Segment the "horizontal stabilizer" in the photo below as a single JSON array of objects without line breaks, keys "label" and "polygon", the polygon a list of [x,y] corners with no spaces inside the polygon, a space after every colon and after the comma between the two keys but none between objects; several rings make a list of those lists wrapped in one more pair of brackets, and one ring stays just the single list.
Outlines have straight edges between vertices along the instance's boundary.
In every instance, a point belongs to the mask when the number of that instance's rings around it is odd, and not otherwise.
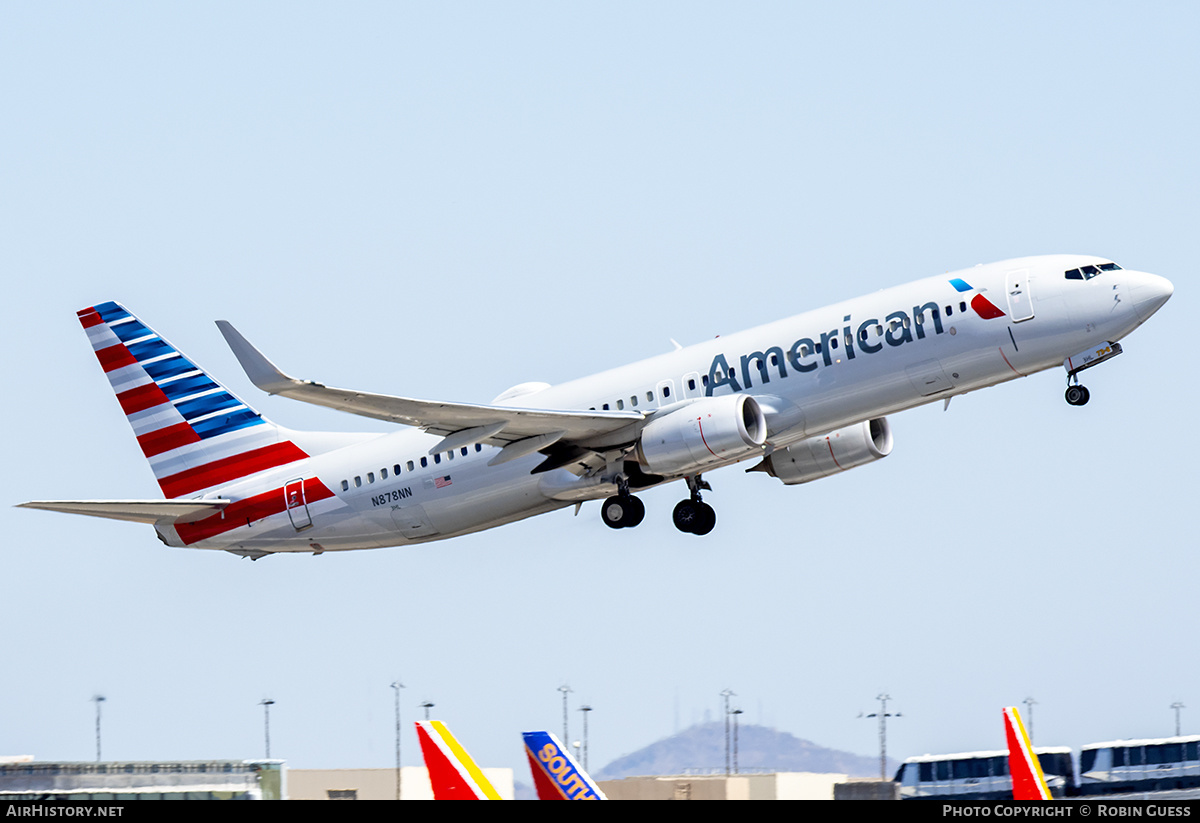
[{"label": "horizontal stabilizer", "polygon": [[498,446],[553,432],[568,442],[585,445],[591,441],[632,426],[628,441],[636,440],[636,427],[647,418],[639,411],[548,410],[424,400],[329,387],[320,383],[295,378],[285,374],[251,344],[228,321],[217,321],[217,325],[249,378],[258,388],[268,393],[363,416],[421,428],[429,432],[446,436],[469,429],[479,429],[478,441]]},{"label": "horizontal stabilizer", "polygon": [[220,511],[232,501],[226,500],[82,500],[32,501],[20,504],[16,507],[45,510],[151,524],[162,521],[185,522],[204,518]]}]

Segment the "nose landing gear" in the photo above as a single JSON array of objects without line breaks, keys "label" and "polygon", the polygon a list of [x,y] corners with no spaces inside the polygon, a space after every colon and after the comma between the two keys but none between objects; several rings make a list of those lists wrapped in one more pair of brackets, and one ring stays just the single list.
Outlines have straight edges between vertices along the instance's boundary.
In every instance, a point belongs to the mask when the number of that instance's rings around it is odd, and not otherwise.
[{"label": "nose landing gear", "polygon": [[1090,392],[1086,387],[1076,384],[1072,384],[1067,387],[1065,394],[1065,398],[1067,403],[1074,406],[1082,406],[1087,404],[1090,399]]}]

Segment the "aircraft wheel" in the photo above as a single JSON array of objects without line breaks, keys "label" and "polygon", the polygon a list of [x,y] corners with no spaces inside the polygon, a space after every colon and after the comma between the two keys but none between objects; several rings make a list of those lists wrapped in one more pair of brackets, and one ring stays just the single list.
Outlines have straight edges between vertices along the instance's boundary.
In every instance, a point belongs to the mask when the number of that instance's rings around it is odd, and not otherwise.
[{"label": "aircraft wheel", "polygon": [[703,503],[696,504],[697,516],[692,532],[697,535],[705,535],[711,532],[716,524],[716,514],[714,509],[707,504]]},{"label": "aircraft wheel", "polygon": [[643,521],[645,514],[645,507],[643,502],[637,497],[630,495],[625,499],[626,507],[626,512],[621,525],[626,528],[630,528],[635,527]]},{"label": "aircraft wheel", "polygon": [[1081,406],[1086,404],[1090,399],[1090,393],[1086,387],[1079,385],[1073,385],[1066,388],[1065,398],[1067,403],[1074,406]]},{"label": "aircraft wheel", "polygon": [[677,504],[672,515],[675,526],[682,532],[700,535],[706,535],[712,531],[716,523],[716,514],[714,509],[706,503],[690,500],[685,500]]},{"label": "aircraft wheel", "polygon": [[604,523],[614,529],[633,527],[641,523],[644,518],[645,512],[644,504],[637,498],[630,495],[616,495],[605,500],[601,512]]}]

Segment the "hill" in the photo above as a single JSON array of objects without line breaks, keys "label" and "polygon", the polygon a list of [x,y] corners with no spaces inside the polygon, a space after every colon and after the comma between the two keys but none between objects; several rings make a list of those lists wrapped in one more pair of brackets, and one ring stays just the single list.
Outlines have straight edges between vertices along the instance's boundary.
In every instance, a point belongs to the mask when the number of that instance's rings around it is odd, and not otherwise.
[{"label": "hill", "polygon": [[[795,772],[842,773],[859,777],[878,776],[879,762],[877,757],[857,755],[823,747],[785,732],[761,726],[741,725],[738,734],[738,763],[740,772]],[[592,775],[596,779],[615,779],[639,775],[675,775],[689,773],[719,773],[725,770],[725,728],[721,721],[697,725],[617,759]],[[889,776],[898,767],[889,762]]]}]

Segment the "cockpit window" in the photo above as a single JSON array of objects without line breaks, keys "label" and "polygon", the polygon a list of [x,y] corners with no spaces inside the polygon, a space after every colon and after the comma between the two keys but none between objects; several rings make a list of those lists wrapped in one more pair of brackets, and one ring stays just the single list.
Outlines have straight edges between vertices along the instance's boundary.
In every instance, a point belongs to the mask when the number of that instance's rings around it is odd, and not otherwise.
[{"label": "cockpit window", "polygon": [[1087,265],[1079,268],[1066,271],[1064,275],[1065,279],[1074,280],[1089,280],[1097,276],[1102,272],[1115,271],[1121,270],[1121,267],[1114,263],[1105,263],[1097,265]]}]

